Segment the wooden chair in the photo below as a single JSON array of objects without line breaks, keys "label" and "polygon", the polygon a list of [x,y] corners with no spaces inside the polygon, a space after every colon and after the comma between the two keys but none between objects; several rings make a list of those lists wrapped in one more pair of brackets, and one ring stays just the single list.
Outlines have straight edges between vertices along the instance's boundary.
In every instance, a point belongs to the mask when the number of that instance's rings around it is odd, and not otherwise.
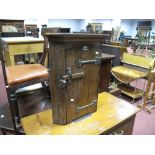
[{"label": "wooden chair", "polygon": [[[146,91],[144,96],[144,100],[143,103],[138,105],[138,107],[150,113],[151,113],[151,110],[155,108],[155,69],[154,69],[149,73],[148,77],[148,81]],[[147,106],[149,102],[152,102],[153,105],[151,106]],[[151,86],[153,83],[153,87],[151,91],[150,92]]]},{"label": "wooden chair", "polygon": [[0,40],[0,59],[4,76],[5,83],[10,102],[9,102],[10,104],[9,105],[14,118],[13,118],[15,126],[15,132],[17,132],[17,130],[20,120],[18,108],[16,95],[16,91],[20,88],[21,88],[32,85],[32,84],[48,82],[48,73],[47,68],[43,66],[48,50],[47,43],[48,45],[47,39],[45,39],[44,48],[43,54],[41,59],[39,62],[39,64],[27,64],[14,66],[10,66],[6,67],[5,64],[4,58],[3,57],[1,37]]},{"label": "wooden chair", "polygon": [[[113,67],[111,71],[113,76],[119,81],[122,83],[119,87],[120,88],[122,93],[133,98],[133,103],[134,101],[134,99],[137,98],[142,97],[144,93],[144,90],[141,90],[136,88],[137,86],[137,80],[143,78],[148,78],[148,76],[152,69],[154,68],[155,60],[152,58],[140,56],[126,53],[124,53],[123,56],[123,62],[122,60],[123,66],[119,66]],[[130,86],[130,82],[134,82],[132,81],[136,81],[136,86],[134,87]],[[143,89],[144,89],[145,85],[145,82],[144,85]]]}]

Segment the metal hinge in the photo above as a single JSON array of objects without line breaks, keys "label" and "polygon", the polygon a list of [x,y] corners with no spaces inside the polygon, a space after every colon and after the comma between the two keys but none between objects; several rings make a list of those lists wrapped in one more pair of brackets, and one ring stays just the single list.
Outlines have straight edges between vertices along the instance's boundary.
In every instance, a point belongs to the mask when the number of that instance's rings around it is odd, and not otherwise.
[{"label": "metal hinge", "polygon": [[78,64],[77,62],[78,66],[79,67],[80,67],[85,64],[91,64],[100,65],[101,64],[101,60],[100,53],[98,52],[95,53],[96,55],[95,59],[89,60],[84,60],[78,59]]},{"label": "metal hinge", "polygon": [[77,110],[75,111],[79,112],[84,109],[92,106],[96,106],[97,104],[97,100],[93,100],[91,103],[84,106],[77,107]]}]

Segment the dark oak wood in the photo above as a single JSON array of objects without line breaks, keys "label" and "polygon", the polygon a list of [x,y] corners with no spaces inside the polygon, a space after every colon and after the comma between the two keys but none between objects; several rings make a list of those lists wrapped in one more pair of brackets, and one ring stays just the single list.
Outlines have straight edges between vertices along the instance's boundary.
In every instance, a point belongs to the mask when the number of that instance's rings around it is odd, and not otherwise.
[{"label": "dark oak wood", "polygon": [[111,74],[112,60],[117,56],[113,55],[102,53],[102,58],[100,72],[100,77],[99,88],[99,92],[108,91],[110,80],[111,78]]},{"label": "dark oak wood", "polygon": [[[49,59],[50,77],[52,102],[53,114],[53,119],[54,123],[59,124],[67,124],[72,122],[72,121],[91,113],[95,112],[97,109],[97,104],[93,104],[93,102],[97,102],[99,77],[99,73],[100,63],[98,66],[94,63],[88,63],[86,62],[92,60],[92,61],[96,60],[96,56],[101,58],[101,46],[105,36],[101,34],[85,34],[79,33],[73,34],[63,33],[47,33],[46,35],[48,39],[49,43]],[[73,78],[75,74],[81,75],[80,74],[84,73],[83,76],[77,76],[80,78]],[[80,60],[84,63],[78,66]],[[64,77],[68,77],[67,80],[64,80]]]},{"label": "dark oak wood", "polygon": [[49,39],[50,41],[57,42],[69,42],[67,41],[76,42],[83,42],[87,43],[85,42],[89,43],[88,42],[92,43],[96,41],[97,42],[104,42],[107,35],[99,34],[83,33],[78,33],[80,34],[76,33],[75,34],[73,33],[46,33],[46,35]]},{"label": "dark oak wood", "polygon": [[41,31],[41,35],[43,35],[43,36],[47,33],[70,33],[70,28],[54,27],[45,27],[47,28],[42,28]]}]

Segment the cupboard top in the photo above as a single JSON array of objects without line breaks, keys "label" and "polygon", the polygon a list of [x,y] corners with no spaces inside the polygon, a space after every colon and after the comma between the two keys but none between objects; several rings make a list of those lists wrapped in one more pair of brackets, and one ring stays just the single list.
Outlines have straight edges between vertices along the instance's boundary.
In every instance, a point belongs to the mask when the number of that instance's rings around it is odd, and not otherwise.
[{"label": "cupboard top", "polygon": [[100,42],[104,41],[107,35],[103,34],[91,34],[77,33],[73,34],[75,33],[47,33],[46,36],[48,37],[49,41],[56,42],[80,42],[87,41],[92,42],[96,41],[94,42]]}]

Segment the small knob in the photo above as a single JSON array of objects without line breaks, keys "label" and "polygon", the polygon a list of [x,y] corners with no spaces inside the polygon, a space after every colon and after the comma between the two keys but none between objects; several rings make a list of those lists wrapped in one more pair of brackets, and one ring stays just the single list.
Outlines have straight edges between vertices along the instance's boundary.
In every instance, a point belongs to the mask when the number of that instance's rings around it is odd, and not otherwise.
[{"label": "small knob", "polygon": [[68,82],[65,80],[61,80],[61,83],[66,84]]},{"label": "small knob", "polygon": [[99,52],[97,51],[94,53],[97,55],[99,55]]}]

